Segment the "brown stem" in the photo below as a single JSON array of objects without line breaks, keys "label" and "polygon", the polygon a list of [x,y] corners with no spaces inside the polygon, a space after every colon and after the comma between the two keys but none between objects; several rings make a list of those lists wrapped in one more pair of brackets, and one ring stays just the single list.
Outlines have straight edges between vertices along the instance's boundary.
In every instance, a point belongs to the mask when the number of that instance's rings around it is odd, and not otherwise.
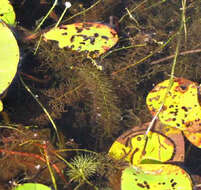
[{"label": "brown stem", "polygon": [[[150,64],[152,65],[160,63],[168,60],[174,58],[175,55],[172,55],[168,56],[164,58],[159,59],[155,61],[152,61]],[[197,53],[201,53],[201,49],[197,49],[195,50],[189,50],[182,52],[181,52],[177,55],[184,55]]]}]

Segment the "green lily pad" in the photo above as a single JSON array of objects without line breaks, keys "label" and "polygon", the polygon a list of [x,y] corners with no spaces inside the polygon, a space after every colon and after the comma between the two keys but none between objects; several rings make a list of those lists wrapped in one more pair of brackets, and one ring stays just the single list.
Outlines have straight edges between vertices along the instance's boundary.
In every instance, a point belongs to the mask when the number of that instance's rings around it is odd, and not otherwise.
[{"label": "green lily pad", "polygon": [[22,185],[19,185],[13,189],[11,190],[51,190],[51,188],[49,188],[49,187],[42,184],[36,183],[26,183]]},{"label": "green lily pad", "polygon": [[121,190],[192,190],[192,182],[190,176],[181,168],[175,165],[167,164],[141,164],[135,167],[133,166],[127,168],[122,171],[121,182]]},{"label": "green lily pad", "polygon": [[83,52],[92,52],[94,57],[97,57],[107,51],[117,43],[118,39],[118,37],[116,31],[108,26],[103,24],[97,23],[92,23],[88,22],[86,23],[76,23],[67,25],[63,25],[59,27],[51,29],[51,30],[43,34],[43,36],[45,41],[49,40],[53,40],[58,42],[59,48],[63,48],[66,47],[76,51]]},{"label": "green lily pad", "polygon": [[[0,22],[0,66],[0,95],[8,88],[12,81],[17,71],[18,64],[19,60],[19,50],[17,42],[13,34],[6,24],[2,22]],[[3,107],[1,102],[0,105],[0,111],[2,111]]]},{"label": "green lily pad", "polygon": [[14,10],[12,6],[9,1],[10,0],[1,0],[0,3],[0,19],[4,21],[7,24],[11,25],[15,25],[15,20],[16,18]]}]

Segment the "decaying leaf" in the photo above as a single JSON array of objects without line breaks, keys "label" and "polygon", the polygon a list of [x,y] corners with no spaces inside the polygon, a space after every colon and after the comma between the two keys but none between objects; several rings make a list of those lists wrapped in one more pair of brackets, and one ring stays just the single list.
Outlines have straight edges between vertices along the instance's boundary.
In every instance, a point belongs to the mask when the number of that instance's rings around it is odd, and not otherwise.
[{"label": "decaying leaf", "polygon": [[192,132],[184,131],[184,134],[187,139],[194,145],[199,148],[201,148],[201,132]]},{"label": "decaying leaf", "polygon": [[[159,118],[161,122],[165,124],[170,126],[175,127],[181,130],[187,130],[191,132],[198,132],[201,128],[201,108],[198,99],[198,87],[197,83],[188,80],[183,78],[174,78],[174,82],[172,87],[168,93],[165,99],[164,106],[159,114]],[[163,102],[166,91],[169,84],[169,80],[165,80],[155,86],[153,90],[148,94],[147,99],[147,105],[152,114],[155,115],[158,110]]]},{"label": "decaying leaf", "polygon": [[184,140],[181,131],[173,128],[167,127],[157,122],[151,132],[148,135],[147,140],[145,137],[145,133],[149,124],[150,123],[146,123],[142,126],[138,127],[137,126],[126,132],[117,139],[110,148],[109,153],[113,158],[118,159],[124,159],[134,165],[139,164],[141,161],[149,159],[150,160],[156,160],[161,162],[172,161],[184,161]]},{"label": "decaying leaf", "polygon": [[98,56],[102,54],[108,50],[116,44],[118,40],[118,37],[116,31],[106,25],[98,23],[92,23],[88,22],[86,23],[76,23],[67,25],[63,25],[57,28],[54,28],[47,32],[43,35],[45,41],[49,40],[53,40],[58,42],[59,48],[63,48],[66,47],[76,51],[80,51],[93,52],[95,56]]}]

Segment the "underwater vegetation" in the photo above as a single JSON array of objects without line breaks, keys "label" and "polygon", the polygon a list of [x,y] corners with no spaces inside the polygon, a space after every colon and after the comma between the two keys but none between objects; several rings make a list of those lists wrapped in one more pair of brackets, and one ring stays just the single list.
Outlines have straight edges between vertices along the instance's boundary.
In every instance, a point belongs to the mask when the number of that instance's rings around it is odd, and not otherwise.
[{"label": "underwater vegetation", "polygon": [[0,189],[17,190],[35,188],[47,189],[114,190],[153,189],[158,190],[199,189],[201,184],[200,135],[201,118],[200,97],[201,69],[200,65],[201,8],[199,0],[191,1],[181,0],[160,1],[152,0],[148,1],[116,0],[71,1],[43,0],[34,1],[2,0],[0,6],[0,111],[1,116],[0,135]]},{"label": "underwater vegetation", "polygon": [[[80,185],[81,185],[88,182],[89,178],[96,174],[98,169],[100,166],[101,162],[99,162],[97,156],[92,155],[88,155],[84,154],[85,155],[78,155],[73,158],[71,162],[73,168],[67,170],[67,174],[71,180],[72,181],[76,182]],[[80,187],[78,186],[74,189],[78,189]]]}]

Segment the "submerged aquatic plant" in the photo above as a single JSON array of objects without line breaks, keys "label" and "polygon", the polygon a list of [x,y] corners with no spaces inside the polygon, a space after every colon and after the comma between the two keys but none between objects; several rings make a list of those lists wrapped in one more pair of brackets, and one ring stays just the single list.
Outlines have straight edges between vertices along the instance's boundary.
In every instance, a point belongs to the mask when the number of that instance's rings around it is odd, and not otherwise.
[{"label": "submerged aquatic plant", "polygon": [[[33,128],[30,126],[17,126],[1,126],[2,129],[1,134],[1,141],[0,152],[1,156],[0,163],[0,175],[1,177],[0,184],[3,183],[3,186],[6,186],[8,180],[13,179],[14,181],[20,177],[22,183],[26,179],[24,178],[34,180],[34,182],[38,182],[49,183],[51,180],[50,176],[55,179],[56,178],[55,173],[67,184],[68,183],[65,178],[61,170],[65,167],[64,163],[60,162],[57,156],[56,150],[49,140],[50,136],[50,131],[43,129],[37,130],[37,128]],[[53,186],[56,187],[56,182]],[[59,178],[56,179],[59,180]]]},{"label": "submerged aquatic plant", "polygon": [[99,72],[96,68],[92,67],[82,67],[79,72],[78,74],[81,80],[85,85],[91,98],[91,100],[89,100],[91,109],[91,122],[93,125],[96,124],[103,127],[98,129],[93,129],[96,133],[99,132],[100,136],[105,136],[110,137],[117,133],[119,129],[118,128],[118,124],[120,120],[121,111],[120,110],[117,105],[118,101],[118,99],[113,89],[112,83],[107,77],[105,74]]},{"label": "submerged aquatic plant", "polygon": [[98,158],[97,155],[89,154],[82,154],[75,156],[70,163],[72,167],[68,169],[66,173],[69,177],[71,181],[78,183],[78,184],[75,189],[77,189],[82,185],[85,183],[86,183],[93,186],[89,179],[95,175],[101,163]]}]

